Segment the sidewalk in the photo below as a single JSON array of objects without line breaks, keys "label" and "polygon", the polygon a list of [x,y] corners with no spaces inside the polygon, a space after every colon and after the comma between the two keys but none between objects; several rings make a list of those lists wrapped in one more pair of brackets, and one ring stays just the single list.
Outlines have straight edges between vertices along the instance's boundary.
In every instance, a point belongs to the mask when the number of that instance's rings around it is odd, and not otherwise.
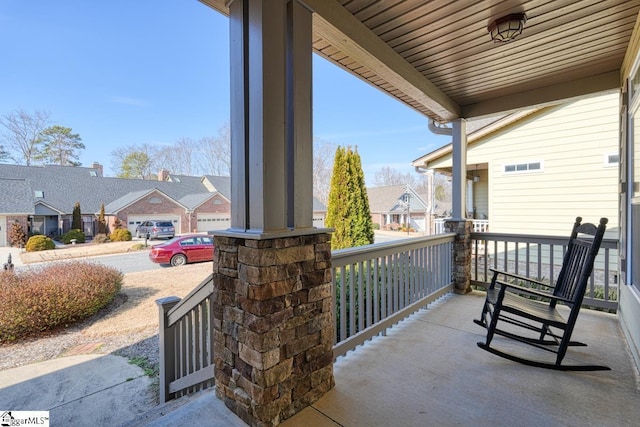
[{"label": "sidewalk", "polygon": [[[152,379],[145,375],[140,367],[130,364],[126,358],[111,355],[95,354],[88,354],[57,358],[43,362],[0,371],[0,410],[17,411],[49,411],[50,425],[55,426],[69,425],[78,426],[98,426],[119,425],[144,413],[155,406],[152,388]],[[10,346],[3,349],[10,352]]]}]

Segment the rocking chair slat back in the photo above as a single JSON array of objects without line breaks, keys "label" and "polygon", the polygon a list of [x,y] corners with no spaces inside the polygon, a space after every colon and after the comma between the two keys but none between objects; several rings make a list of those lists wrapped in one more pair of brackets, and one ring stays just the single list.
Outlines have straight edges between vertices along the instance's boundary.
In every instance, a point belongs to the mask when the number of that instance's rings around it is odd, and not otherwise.
[{"label": "rocking chair slat back", "polygon": [[[566,304],[572,307],[575,303],[579,307],[582,303],[589,277],[593,269],[593,264],[602,240],[607,221],[606,219],[602,219],[599,227],[589,223],[581,224],[582,218],[578,217],[574,226],[563,261],[563,265],[554,288],[554,295],[572,301]],[[603,228],[602,232],[598,234],[598,228]],[[555,307],[555,300],[551,305]]]}]

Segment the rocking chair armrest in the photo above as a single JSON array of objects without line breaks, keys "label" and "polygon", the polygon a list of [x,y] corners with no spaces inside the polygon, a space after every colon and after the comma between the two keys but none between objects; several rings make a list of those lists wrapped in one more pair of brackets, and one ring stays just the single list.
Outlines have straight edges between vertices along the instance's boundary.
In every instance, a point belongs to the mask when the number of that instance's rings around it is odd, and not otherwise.
[{"label": "rocking chair armrest", "polygon": [[517,285],[504,282],[500,281],[495,282],[500,285],[501,288],[504,287],[512,289],[516,291],[516,293],[524,293],[542,298],[549,300],[553,300],[568,303],[573,303],[573,301],[562,297],[551,294],[547,292],[541,291],[534,289],[524,287]]},{"label": "rocking chair armrest", "polygon": [[553,289],[556,287],[553,285],[547,284],[534,279],[529,278],[524,276],[512,273],[502,271],[491,268],[489,270],[494,273],[494,279],[498,275],[502,275],[510,277],[519,280],[532,283],[538,286],[541,286],[549,289]]}]

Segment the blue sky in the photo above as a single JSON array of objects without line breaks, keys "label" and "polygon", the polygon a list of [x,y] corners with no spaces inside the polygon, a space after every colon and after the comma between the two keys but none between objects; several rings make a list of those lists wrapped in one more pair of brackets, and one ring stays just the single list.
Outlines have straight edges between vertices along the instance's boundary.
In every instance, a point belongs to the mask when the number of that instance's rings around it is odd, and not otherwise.
[{"label": "blue sky", "polygon": [[[0,116],[19,109],[32,113],[37,109],[51,112],[51,121],[79,133],[86,147],[79,159],[85,167],[97,160],[105,166],[105,174],[113,176],[111,151],[122,146],[146,144],[158,145],[171,144],[182,138],[198,139],[216,135],[219,129],[229,118],[229,74],[228,19],[195,0],[121,0],[99,1],[73,0],[0,0]],[[341,145],[357,146],[362,158],[367,184],[372,185],[374,172],[385,165],[406,172],[411,172],[410,161],[449,142],[448,138],[434,135],[428,130],[426,118],[314,54],[314,136]]]}]

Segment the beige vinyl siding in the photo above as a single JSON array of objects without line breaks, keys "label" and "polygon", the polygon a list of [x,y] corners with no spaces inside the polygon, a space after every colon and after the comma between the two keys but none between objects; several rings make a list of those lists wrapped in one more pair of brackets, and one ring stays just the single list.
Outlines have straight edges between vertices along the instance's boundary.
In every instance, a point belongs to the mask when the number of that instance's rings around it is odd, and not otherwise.
[{"label": "beige vinyl siding", "polygon": [[[490,188],[491,200],[489,216],[491,230],[497,232],[565,235],[570,228],[576,216],[582,216],[585,221],[597,221],[602,215],[609,218],[609,235],[617,236],[617,168],[604,167],[603,154],[618,150],[618,97],[617,92],[571,103],[548,111],[528,121],[520,127],[500,136],[491,144],[483,144],[490,157]],[[540,172],[504,173],[504,164],[541,161],[543,166]]]},{"label": "beige vinyl siding", "polygon": [[[618,92],[593,97],[550,108],[533,115],[469,145],[467,156],[467,165],[488,164],[488,216],[491,232],[566,235],[576,216],[582,216],[585,221],[595,222],[601,217],[609,217],[608,237],[617,237],[618,209],[618,167],[604,166],[604,155],[618,151],[619,135]],[[542,166],[540,171],[504,173],[504,166],[508,164],[539,162]],[[429,163],[429,167],[445,167],[451,165],[450,154],[443,158]],[[473,193],[480,193],[481,188],[476,187]],[[477,200],[476,207],[480,206],[480,196]]]}]

